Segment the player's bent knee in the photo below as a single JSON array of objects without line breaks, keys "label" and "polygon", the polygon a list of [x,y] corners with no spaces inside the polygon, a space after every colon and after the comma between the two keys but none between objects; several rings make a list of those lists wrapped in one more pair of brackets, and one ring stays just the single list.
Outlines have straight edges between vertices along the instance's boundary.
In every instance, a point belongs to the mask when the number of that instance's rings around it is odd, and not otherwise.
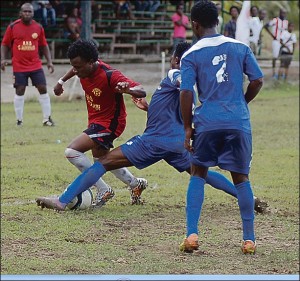
[{"label": "player's bent knee", "polygon": [[79,152],[78,151],[71,148],[66,148],[65,151],[65,156],[68,160],[69,158],[71,159],[75,157],[78,157]]}]

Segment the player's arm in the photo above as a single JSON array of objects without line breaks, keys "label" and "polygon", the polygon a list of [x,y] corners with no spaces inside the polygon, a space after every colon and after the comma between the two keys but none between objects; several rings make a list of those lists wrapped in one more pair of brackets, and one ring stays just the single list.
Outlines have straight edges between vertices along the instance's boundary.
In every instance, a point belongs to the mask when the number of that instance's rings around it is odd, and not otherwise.
[{"label": "player's arm", "polygon": [[73,70],[73,68],[71,68],[64,76],[59,79],[57,83],[54,87],[53,92],[54,90],[55,95],[59,96],[63,93],[64,89],[63,88],[63,84],[71,78],[75,76],[75,74]]},{"label": "player's arm", "polygon": [[115,88],[115,90],[119,93],[129,94],[130,95],[136,98],[141,98],[146,97],[146,93],[142,86],[141,85],[137,85],[132,87],[130,87],[130,83],[128,82],[118,82]]},{"label": "player's arm", "polygon": [[262,87],[263,83],[263,78],[259,78],[259,79],[254,80],[250,82],[247,88],[245,95],[245,99],[247,103],[248,103],[254,99],[257,95]]},{"label": "player's arm", "polygon": [[184,125],[185,135],[185,139],[184,144],[185,148],[189,151],[192,151],[191,141],[193,136],[192,122],[192,118],[193,98],[193,92],[189,90],[182,90],[180,93],[180,106]]},{"label": "player's arm", "polygon": [[149,111],[148,110],[149,105],[145,98],[138,98],[132,97],[132,100],[135,105],[140,109],[145,111]]},{"label": "player's arm", "polygon": [[53,73],[54,71],[54,66],[52,62],[50,50],[48,45],[46,45],[41,47],[43,55],[45,56],[47,63],[47,67],[50,73]]},{"label": "player's arm", "polygon": [[270,27],[270,23],[266,23],[263,28],[265,28],[268,34],[269,33],[272,37],[273,39],[277,39],[276,38],[272,33],[269,28]]},{"label": "player's arm", "polygon": [[4,72],[5,70],[5,66],[7,66],[7,64],[8,64],[6,59],[8,56],[9,51],[9,47],[5,45],[1,45],[1,68]]}]

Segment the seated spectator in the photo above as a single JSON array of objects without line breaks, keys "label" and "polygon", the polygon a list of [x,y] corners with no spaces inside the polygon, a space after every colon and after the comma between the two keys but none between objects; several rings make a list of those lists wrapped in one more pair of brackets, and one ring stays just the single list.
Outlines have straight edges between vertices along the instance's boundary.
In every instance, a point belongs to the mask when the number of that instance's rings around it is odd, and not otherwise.
[{"label": "seated spectator", "polygon": [[82,20],[80,16],[79,15],[79,10],[77,7],[73,7],[73,8],[70,13],[65,20],[64,33],[64,38],[71,40],[71,41],[75,41],[80,38],[81,27],[82,25]]},{"label": "seated spectator", "polygon": [[[143,12],[147,10],[149,5],[149,1],[147,0],[137,0],[133,2],[135,11],[139,12]],[[138,12],[137,17],[143,17],[144,14],[143,13],[139,13]]]},{"label": "seated spectator", "polygon": [[124,14],[126,18],[130,19],[134,19],[134,17],[132,13],[131,5],[130,1],[114,0],[114,7],[117,20],[118,19],[122,18],[122,17]]},{"label": "seated spectator", "polygon": [[48,25],[48,18],[50,18],[50,26],[55,26],[56,24],[56,14],[55,10],[52,6],[49,1],[32,1],[32,2],[34,9],[34,17],[38,20],[36,21],[41,21],[41,25],[42,23],[43,27],[47,27]]}]

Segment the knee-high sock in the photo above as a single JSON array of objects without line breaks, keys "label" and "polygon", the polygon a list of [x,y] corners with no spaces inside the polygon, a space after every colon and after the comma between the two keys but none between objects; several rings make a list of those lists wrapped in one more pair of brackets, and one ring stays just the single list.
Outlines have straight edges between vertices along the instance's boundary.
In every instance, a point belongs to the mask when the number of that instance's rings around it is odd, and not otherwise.
[{"label": "knee-high sock", "polygon": [[242,220],[243,232],[243,240],[250,240],[255,241],[254,224],[254,217],[255,219],[254,210],[254,200],[253,193],[251,188],[250,181],[246,181],[236,185],[235,186],[237,189],[237,195],[240,212]]},{"label": "knee-high sock", "polygon": [[134,186],[135,188],[138,184],[138,182],[137,180],[127,168],[118,168],[120,169],[112,170],[110,171],[119,179],[124,183],[127,185],[128,185],[133,188]]},{"label": "knee-high sock", "polygon": [[105,174],[106,170],[100,162],[95,162],[91,167],[87,169],[81,174],[73,181],[59,198],[59,202],[68,204],[72,199],[82,192],[86,190],[97,182],[102,175]]},{"label": "knee-high sock", "polygon": [[15,94],[14,99],[14,110],[15,108],[16,119],[22,121],[23,119],[24,103],[25,99],[23,94],[23,96],[19,96]]},{"label": "knee-high sock", "polygon": [[200,217],[203,203],[204,199],[204,187],[205,181],[202,177],[191,176],[187,192],[186,213],[187,235],[188,236],[193,233],[199,234],[198,233],[198,224]]},{"label": "knee-high sock", "polygon": [[206,183],[210,184],[213,187],[217,189],[222,190],[227,193],[235,197],[237,197],[237,192],[236,188],[231,181],[230,181],[223,175],[217,172],[209,170],[206,179]]},{"label": "knee-high sock", "polygon": [[[69,162],[79,169],[82,172],[90,167],[91,167],[92,164],[89,158],[83,153],[76,150],[70,148],[66,148],[65,153],[65,155]],[[102,193],[108,190],[110,188],[109,187],[101,178],[93,185],[95,185],[98,191],[98,192]],[[97,160],[95,157],[94,161]]]},{"label": "knee-high sock", "polygon": [[47,93],[39,95],[39,102],[41,106],[43,115],[43,121],[47,121],[51,115],[51,107],[50,98],[48,94],[49,93]]}]

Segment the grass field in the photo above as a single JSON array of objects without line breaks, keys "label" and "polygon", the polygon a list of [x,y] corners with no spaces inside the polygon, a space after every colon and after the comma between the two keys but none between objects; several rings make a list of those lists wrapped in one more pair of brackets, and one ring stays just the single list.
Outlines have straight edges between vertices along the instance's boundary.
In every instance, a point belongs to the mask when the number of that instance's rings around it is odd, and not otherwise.
[{"label": "grass field", "polygon": [[[254,149],[252,167],[250,177],[255,195],[269,202],[269,213],[256,215],[256,232],[258,248],[257,254],[252,256],[242,254],[239,248],[242,236],[239,210],[235,199],[224,193],[207,186],[205,192],[205,197],[200,228],[200,252],[196,254],[186,254],[179,252],[178,247],[185,234],[185,194],[189,178],[187,174],[180,174],[163,162],[157,164],[142,170],[130,169],[135,175],[148,178],[149,186],[143,194],[145,205],[131,206],[127,188],[109,172],[103,178],[115,189],[116,197],[101,209],[92,209],[84,211],[68,211],[60,213],[49,210],[42,210],[35,205],[34,199],[38,196],[59,195],[79,172],[64,157],[64,150],[68,143],[86,127],[86,113],[84,101],[58,102],[55,98],[52,103],[53,117],[58,126],[51,128],[41,127],[41,111],[37,101],[25,102],[24,124],[23,128],[16,128],[13,104],[1,104],[1,274],[184,274],[299,274],[299,87],[284,84],[264,88],[259,96],[250,105],[252,120]],[[125,132],[114,144],[119,145],[132,136],[143,132],[146,119],[145,113],[135,108],[127,98],[128,124]]]}]

